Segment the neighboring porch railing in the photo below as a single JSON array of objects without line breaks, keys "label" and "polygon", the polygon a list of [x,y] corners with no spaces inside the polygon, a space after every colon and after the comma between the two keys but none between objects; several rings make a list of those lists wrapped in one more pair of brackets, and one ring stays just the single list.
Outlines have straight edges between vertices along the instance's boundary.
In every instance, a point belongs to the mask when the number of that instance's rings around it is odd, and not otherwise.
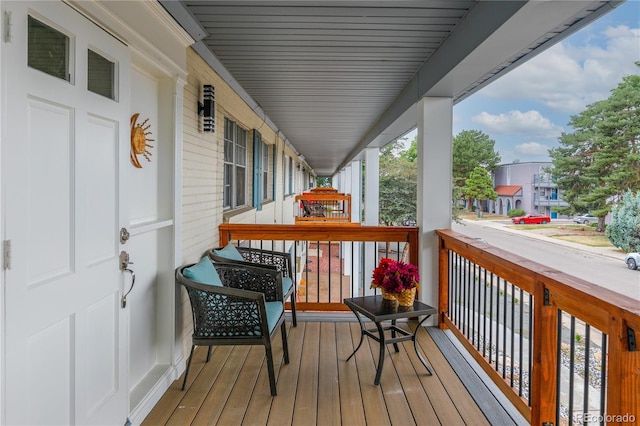
[{"label": "neighboring porch railing", "polygon": [[640,336],[640,302],[449,230],[437,231],[439,238],[439,299],[440,327],[450,329],[503,392],[533,425],[627,423],[640,422],[640,354],[636,341]]},{"label": "neighboring porch railing", "polygon": [[335,192],[321,191],[304,193],[295,197],[298,207],[295,219],[296,224],[305,222],[324,223],[351,223],[351,195]]},{"label": "neighboring porch railing", "polygon": [[375,293],[369,289],[373,270],[381,257],[401,258],[405,251],[409,262],[418,265],[418,227],[408,227],[361,226],[357,224],[345,224],[327,223],[322,225],[302,222],[295,225],[233,224],[223,224],[219,225],[220,245],[224,247],[229,241],[252,247],[291,252],[293,273],[298,285],[297,310],[326,311],[349,310],[342,302],[344,298],[362,295],[366,292]]}]

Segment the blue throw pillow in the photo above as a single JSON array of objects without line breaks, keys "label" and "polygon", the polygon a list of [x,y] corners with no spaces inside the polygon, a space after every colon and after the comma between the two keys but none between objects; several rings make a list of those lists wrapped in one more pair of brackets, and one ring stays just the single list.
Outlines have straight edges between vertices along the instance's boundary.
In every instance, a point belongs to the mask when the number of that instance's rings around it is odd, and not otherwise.
[{"label": "blue throw pillow", "polygon": [[223,257],[227,259],[234,260],[243,261],[244,259],[235,246],[230,243],[228,243],[225,247],[219,250],[214,250],[214,253],[218,256]]},{"label": "blue throw pillow", "polygon": [[214,267],[211,261],[208,257],[203,257],[199,262],[183,270],[183,275],[187,278],[200,283],[218,286],[222,286],[222,283],[217,272]]}]

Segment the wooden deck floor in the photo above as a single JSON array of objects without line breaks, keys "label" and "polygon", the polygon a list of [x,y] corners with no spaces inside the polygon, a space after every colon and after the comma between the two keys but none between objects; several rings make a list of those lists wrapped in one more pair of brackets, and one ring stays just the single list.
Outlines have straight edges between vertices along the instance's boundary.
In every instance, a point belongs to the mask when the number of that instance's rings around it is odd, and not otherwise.
[{"label": "wooden deck floor", "polygon": [[[490,424],[427,331],[421,329],[418,334],[419,345],[435,374],[430,377],[417,357],[411,342],[403,342],[398,354],[388,345],[380,387],[373,384],[378,355],[377,342],[367,338],[353,359],[345,361],[360,340],[360,329],[357,322],[308,322],[299,320],[297,327],[288,330],[290,365],[282,364],[282,348],[280,335],[274,340],[278,396],[272,398],[270,394],[263,346],[215,347],[209,363],[205,363],[206,348],[198,348],[193,360],[186,391],[180,391],[182,378],[175,382],[144,421],[143,425],[187,425],[191,424],[250,425],[383,425],[387,424],[402,425],[479,425]],[[400,323],[406,329],[416,323]]]}]

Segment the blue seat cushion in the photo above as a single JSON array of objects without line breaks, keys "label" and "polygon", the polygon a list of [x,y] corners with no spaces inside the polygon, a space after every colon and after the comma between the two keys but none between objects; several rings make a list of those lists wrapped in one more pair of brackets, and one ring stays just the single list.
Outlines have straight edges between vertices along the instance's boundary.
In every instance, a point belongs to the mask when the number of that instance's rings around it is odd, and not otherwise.
[{"label": "blue seat cushion", "polygon": [[288,293],[287,292],[292,288],[293,282],[292,284],[292,279],[289,277],[284,277],[282,278],[283,290],[283,295]]},{"label": "blue seat cushion", "polygon": [[183,270],[183,275],[187,278],[200,283],[218,286],[222,286],[222,283],[217,272],[214,267],[209,257],[203,257],[199,262]]},{"label": "blue seat cushion", "polygon": [[273,302],[266,302],[265,305],[267,316],[268,327],[270,334],[277,324],[278,320],[280,317],[284,309],[282,302],[277,301]]},{"label": "blue seat cushion", "polygon": [[233,260],[243,261],[244,259],[235,246],[229,243],[223,248],[218,250],[214,250],[214,253],[218,256]]}]

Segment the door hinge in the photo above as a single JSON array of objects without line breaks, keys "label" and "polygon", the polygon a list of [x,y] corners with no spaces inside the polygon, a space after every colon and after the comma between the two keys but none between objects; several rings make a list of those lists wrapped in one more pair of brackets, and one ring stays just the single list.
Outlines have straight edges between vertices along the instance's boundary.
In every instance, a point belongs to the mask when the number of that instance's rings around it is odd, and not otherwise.
[{"label": "door hinge", "polygon": [[6,270],[11,269],[11,240],[4,240],[3,243],[3,270]]}]

